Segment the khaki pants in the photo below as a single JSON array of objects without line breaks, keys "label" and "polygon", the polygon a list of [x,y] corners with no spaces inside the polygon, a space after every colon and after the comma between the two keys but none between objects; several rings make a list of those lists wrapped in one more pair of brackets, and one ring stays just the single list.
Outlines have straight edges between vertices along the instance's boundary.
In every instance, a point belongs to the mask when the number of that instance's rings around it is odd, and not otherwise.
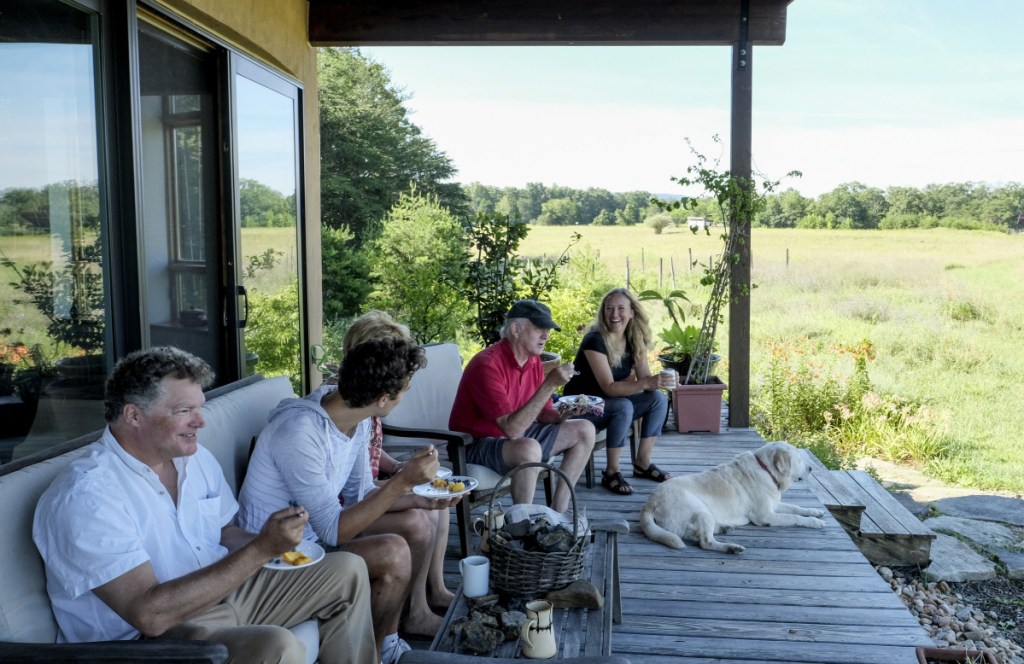
[{"label": "khaki pants", "polygon": [[364,561],[353,553],[328,553],[319,564],[293,570],[274,570],[262,569],[216,606],[163,634],[160,638],[193,639],[223,643],[229,650],[229,661],[240,664],[273,663],[303,664],[305,647],[287,628],[311,618],[318,618],[320,637],[319,663],[324,664],[378,664],[370,604],[370,587]]}]

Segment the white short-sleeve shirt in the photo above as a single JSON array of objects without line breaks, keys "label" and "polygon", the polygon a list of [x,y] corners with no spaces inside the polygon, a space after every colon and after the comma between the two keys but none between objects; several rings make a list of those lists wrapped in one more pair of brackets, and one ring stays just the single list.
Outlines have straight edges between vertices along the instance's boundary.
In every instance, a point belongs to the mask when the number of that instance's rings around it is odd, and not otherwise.
[{"label": "white short-sleeve shirt", "polygon": [[228,553],[220,543],[222,527],[229,524],[239,507],[214,456],[201,445],[195,455],[173,459],[179,475],[179,499],[176,507],[154,471],[119,446],[108,427],[99,441],[90,445],[85,456],[73,462],[43,494],[38,502],[33,525],[33,539],[45,562],[48,592],[60,630],[58,641],[75,642],[137,638],[140,634],[91,591],[148,561],[160,583],[175,579],[218,561]]}]

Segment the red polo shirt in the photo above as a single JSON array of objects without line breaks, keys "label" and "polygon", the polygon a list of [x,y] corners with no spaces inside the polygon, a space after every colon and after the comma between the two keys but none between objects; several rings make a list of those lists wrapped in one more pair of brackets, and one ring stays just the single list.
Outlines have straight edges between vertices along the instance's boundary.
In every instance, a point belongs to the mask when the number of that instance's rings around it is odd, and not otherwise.
[{"label": "red polo shirt", "polygon": [[[545,379],[540,356],[533,356],[520,368],[508,339],[502,340],[482,350],[472,358],[464,370],[453,405],[448,426],[453,430],[468,433],[476,439],[486,437],[506,437],[496,423],[497,418],[518,411],[536,392]],[[543,409],[557,413],[550,399]]]}]

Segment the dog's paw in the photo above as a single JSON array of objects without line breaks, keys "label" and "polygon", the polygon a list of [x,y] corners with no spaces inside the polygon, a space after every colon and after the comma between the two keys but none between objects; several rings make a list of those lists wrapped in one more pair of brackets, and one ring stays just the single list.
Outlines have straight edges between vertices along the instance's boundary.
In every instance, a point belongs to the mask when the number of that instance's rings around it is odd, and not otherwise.
[{"label": "dog's paw", "polygon": [[825,527],[826,523],[822,519],[810,517],[807,520],[807,527],[815,528],[820,529]]},{"label": "dog's paw", "polygon": [[824,510],[813,509],[809,511],[812,512],[808,515],[810,516],[815,517],[824,517],[826,513]]},{"label": "dog's paw", "polygon": [[735,554],[739,554],[745,552],[745,547],[737,544],[726,544],[726,549],[725,549],[728,553]]}]

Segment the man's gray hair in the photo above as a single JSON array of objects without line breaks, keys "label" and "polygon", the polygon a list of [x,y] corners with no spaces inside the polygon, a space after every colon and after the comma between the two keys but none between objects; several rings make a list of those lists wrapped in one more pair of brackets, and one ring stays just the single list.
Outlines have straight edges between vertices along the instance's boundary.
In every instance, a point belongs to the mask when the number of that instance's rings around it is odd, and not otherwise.
[{"label": "man's gray hair", "polygon": [[531,322],[526,318],[510,318],[505,320],[501,328],[500,333],[501,338],[509,338],[513,324],[517,324],[522,329],[526,324]]},{"label": "man's gray hair", "polygon": [[162,380],[168,377],[189,380],[205,389],[214,381],[214,372],[204,360],[174,346],[163,346],[135,351],[118,361],[105,386],[104,413],[107,423],[114,423],[120,418],[124,407],[129,404],[135,405],[147,412],[162,395]]}]

